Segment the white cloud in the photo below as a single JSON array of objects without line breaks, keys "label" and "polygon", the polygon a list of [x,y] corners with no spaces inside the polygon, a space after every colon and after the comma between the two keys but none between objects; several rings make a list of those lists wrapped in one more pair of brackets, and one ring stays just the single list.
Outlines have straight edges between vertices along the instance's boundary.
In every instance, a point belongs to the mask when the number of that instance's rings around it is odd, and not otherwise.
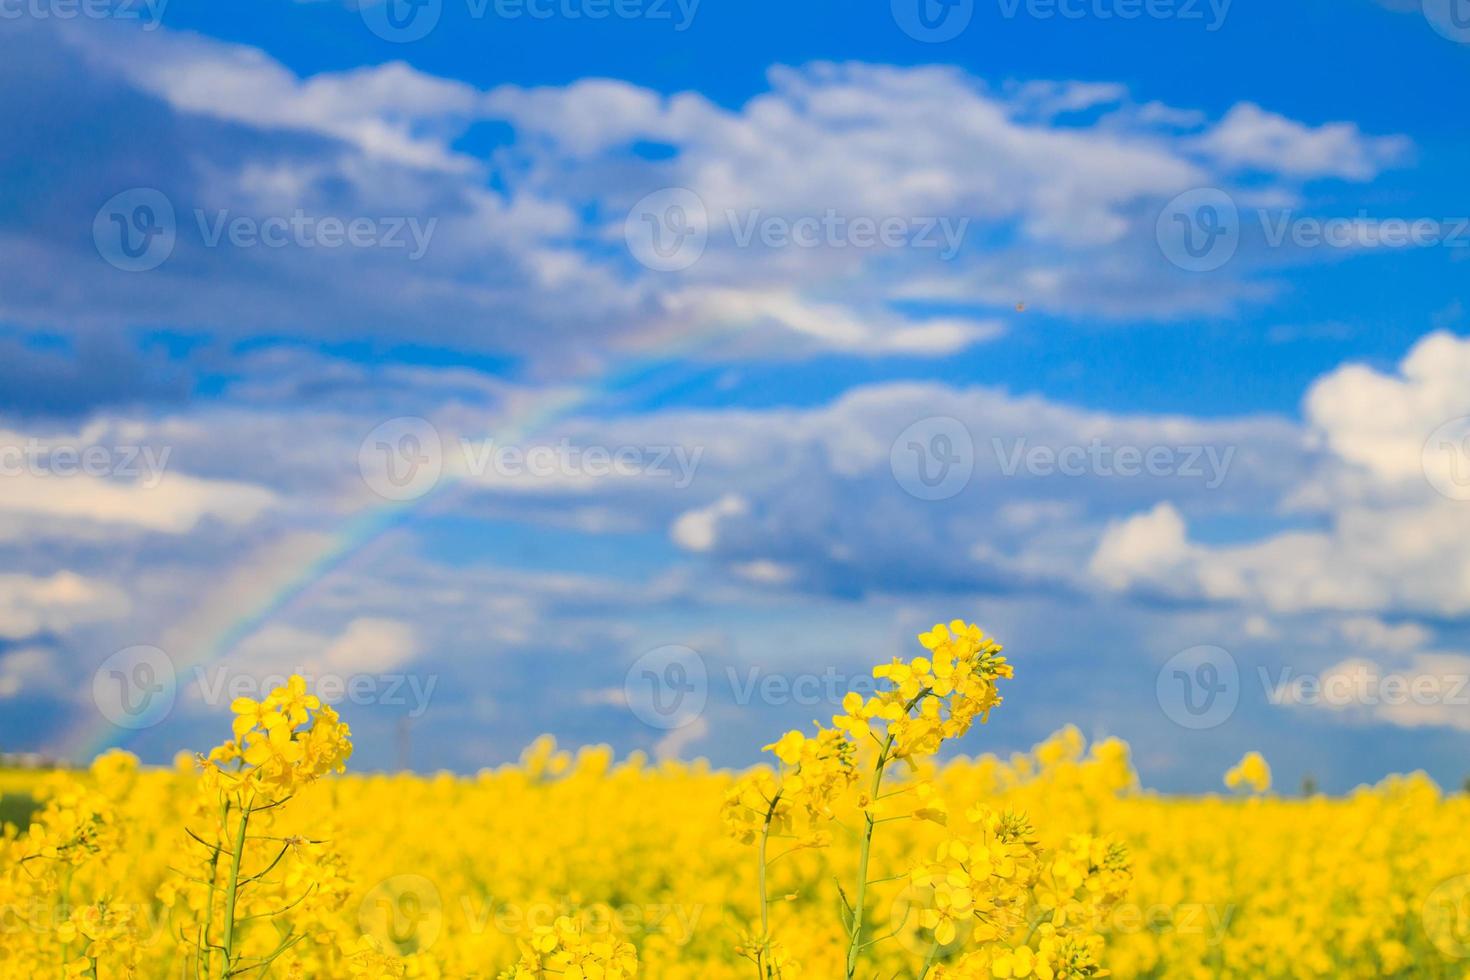
[{"label": "white cloud", "polygon": [[142,34],[130,31],[127,45],[110,44],[81,31],[71,35],[94,63],[102,65],[179,110],[247,124],[264,129],[300,130],[344,140],[368,157],[412,167],[463,172],[475,169],[473,160],[449,150],[449,139],[476,113],[479,94],[469,85],[428,75],[401,61],[301,78],[258,48],[163,30]]},{"label": "white cloud", "polygon": [[214,517],[236,524],[246,524],[278,500],[275,494],[261,487],[229,481],[206,480],[169,472],[154,487],[138,482],[122,482],[84,475],[59,477],[24,474],[2,478],[4,491],[0,499],[0,511],[127,526],[170,534],[182,534],[193,530],[204,517]]},{"label": "white cloud", "polygon": [[1431,632],[1420,624],[1409,622],[1390,624],[1373,617],[1362,616],[1348,618],[1338,623],[1338,629],[1345,641],[1358,648],[1386,653],[1402,653],[1422,648],[1431,641]]},{"label": "white cloud", "polygon": [[1111,587],[1121,590],[1144,582],[1165,587],[1191,555],[1184,521],[1178,510],[1168,503],[1160,503],[1149,512],[1111,523],[1102,536],[1089,564],[1090,573]]},{"label": "white cloud", "polygon": [[752,582],[769,585],[784,585],[795,579],[796,573],[790,566],[766,560],[759,560],[751,562],[732,564],[732,570],[735,575]]},{"label": "white cloud", "polygon": [[1346,658],[1310,676],[1283,675],[1282,682],[1268,692],[1273,703],[1291,708],[1329,712],[1353,724],[1381,723],[1403,728],[1440,727],[1470,731],[1470,656],[1438,652],[1423,652],[1386,661],[1362,656]]},{"label": "white cloud", "polygon": [[1435,332],[1418,341],[1391,374],[1362,364],[1347,364],[1331,372],[1312,385],[1305,400],[1305,411],[1314,433],[1340,458],[1366,468],[1373,476],[1386,482],[1424,485],[1424,447],[1429,435],[1446,422],[1470,414],[1470,341],[1445,332]]},{"label": "white cloud", "polygon": [[325,671],[340,675],[355,673],[380,673],[395,670],[414,660],[420,652],[420,642],[416,628],[410,623],[384,617],[359,617],[348,622],[336,633],[319,632],[283,624],[273,624],[247,639],[236,652],[237,663],[253,671],[285,672],[299,670],[318,673]]},{"label": "white cloud", "polygon": [[687,724],[666,733],[655,743],[653,754],[658,760],[687,758],[689,750],[692,746],[701,741],[709,734],[710,728],[707,719],[701,716]]},{"label": "white cloud", "polygon": [[1248,101],[1234,106],[1222,119],[1195,142],[1197,147],[1230,168],[1245,168],[1303,178],[1334,177],[1359,181],[1371,180],[1383,170],[1405,160],[1412,145],[1403,137],[1367,137],[1352,123],[1329,123],[1315,128],[1268,111]]},{"label": "white cloud", "polygon": [[670,528],[670,535],[673,541],[684,549],[695,552],[710,551],[718,542],[720,522],[722,518],[742,516],[748,513],[749,506],[746,500],[736,494],[726,494],[709,506],[688,511],[678,516]]},{"label": "white cloud", "polygon": [[22,695],[31,696],[41,692],[54,692],[62,689],[64,683],[54,664],[55,655],[52,651],[37,647],[22,647],[0,655],[0,700],[12,699]]},{"label": "white cloud", "polygon": [[70,572],[59,572],[51,576],[41,577],[18,574],[0,574],[0,638],[18,640],[46,633],[67,633],[78,625],[109,620],[127,613],[131,606],[128,597],[119,588]]},{"label": "white cloud", "polygon": [[[954,67],[822,63],[769,69],[766,89],[731,107],[689,91],[668,95],[617,80],[583,79],[560,86],[481,89],[397,62],[304,76],[259,49],[163,29],[145,34],[67,29],[64,55],[100,76],[95,87],[163,101],[175,114],[152,148],[159,188],[173,199],[181,223],[174,257],[146,280],[97,276],[67,290],[57,287],[73,258],[42,228],[16,230],[0,280],[1,315],[58,329],[174,325],[275,336],[317,322],[331,335],[412,340],[520,354],[563,376],[600,369],[609,355],[666,345],[670,336],[733,334],[712,356],[803,358],[822,351],[940,357],[997,335],[1002,315],[1021,299],[1038,311],[1120,319],[1176,319],[1189,312],[1221,313],[1271,294],[1274,286],[1234,269],[1206,281],[1178,276],[1158,255],[1152,228],[1160,205],[1181,190],[1206,185],[1231,186],[1231,169],[1250,164],[1268,175],[1250,185],[1256,196],[1290,196],[1308,176],[1361,176],[1402,156],[1401,138],[1367,136],[1347,123],[1313,127],[1245,103],[1210,129],[1195,111],[1133,101],[1117,82],[988,82]],[[408,265],[393,249],[206,249],[193,223],[222,209],[263,220],[284,215],[398,217],[437,222],[421,260]],[[651,273],[633,261],[623,241],[625,219],[635,200],[672,185],[694,190],[708,213],[710,238],[702,259],[676,277]],[[845,222],[899,220],[918,238],[932,238],[931,219],[966,223],[955,247],[740,244],[733,229],[748,220],[823,220],[830,214]],[[481,159],[460,148],[461,137],[485,121],[510,123],[515,140]],[[959,305],[943,318],[918,315],[906,299]],[[640,140],[668,144],[672,154],[652,161],[630,151]],[[90,102],[68,109],[76,118],[122,110]],[[577,344],[539,344],[549,334],[578,339]]]},{"label": "white cloud", "polygon": [[1404,612],[1459,616],[1470,612],[1470,540],[1461,533],[1470,503],[1438,493],[1429,480],[1422,453],[1429,436],[1449,418],[1470,414],[1470,395],[1462,382],[1470,373],[1470,340],[1439,333],[1426,336],[1405,355],[1394,375],[1357,365],[1338,368],[1313,385],[1304,404],[1310,434],[1329,453],[1315,476],[1283,497],[1281,506],[1317,516],[1325,527],[1288,531],[1243,544],[1211,546],[1191,542],[1183,515],[1169,507],[1128,519],[1102,538],[1091,562],[1095,576],[1112,589],[1156,588],[1175,595],[1258,604],[1283,612],[1319,609],[1372,613]]}]

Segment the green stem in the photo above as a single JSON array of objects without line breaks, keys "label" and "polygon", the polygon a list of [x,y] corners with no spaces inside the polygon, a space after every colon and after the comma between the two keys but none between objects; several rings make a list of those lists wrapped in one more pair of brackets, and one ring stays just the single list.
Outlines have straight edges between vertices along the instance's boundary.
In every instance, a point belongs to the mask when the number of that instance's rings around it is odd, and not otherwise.
[{"label": "green stem", "polygon": [[[865,911],[866,891],[868,884],[868,871],[872,837],[877,822],[869,810],[864,813],[865,827],[860,847],[858,875],[845,977],[849,980],[855,975],[860,948]],[[884,741],[876,763],[869,796],[874,806],[878,802],[885,770],[894,742],[894,735],[889,733]],[[926,697],[932,693],[930,689],[924,687],[904,706],[905,717]]]},{"label": "green stem", "polygon": [[925,980],[933,965],[938,956],[940,945],[936,939],[931,944],[930,948],[926,956],[917,980]]},{"label": "green stem", "polygon": [[230,975],[234,959],[235,917],[241,865],[251,809],[248,805],[242,807],[231,857],[231,867],[226,889],[223,947],[224,966],[221,976],[226,977]]},{"label": "green stem", "polygon": [[[865,912],[865,906],[871,843],[875,826],[875,820],[870,812],[864,812],[865,828],[860,847],[858,874],[853,910],[845,977],[849,980],[855,975]],[[870,797],[876,805],[889,753],[895,739],[889,734],[876,762],[870,793]]]},{"label": "green stem", "polygon": [[781,797],[781,792],[777,791],[771,801],[762,828],[759,845],[759,859],[758,882],[761,919],[761,944],[757,959],[758,972],[761,980],[766,980],[769,965],[766,961],[766,953],[770,939],[769,920],[769,903],[767,889],[767,847],[771,825],[777,805]]}]

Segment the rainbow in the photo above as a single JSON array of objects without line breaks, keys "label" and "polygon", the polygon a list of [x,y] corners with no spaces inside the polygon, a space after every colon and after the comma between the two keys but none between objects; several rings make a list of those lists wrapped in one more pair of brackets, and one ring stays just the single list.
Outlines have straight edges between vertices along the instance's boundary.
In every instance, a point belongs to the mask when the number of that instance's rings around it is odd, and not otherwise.
[{"label": "rainbow", "polygon": [[[465,484],[465,477],[446,471],[442,479],[424,495],[402,503],[374,498],[329,532],[292,534],[259,548],[237,564],[229,575],[200,599],[188,617],[170,627],[160,639],[143,641],[167,651],[174,664],[180,695],[196,670],[224,659],[268,625],[307,605],[333,573],[364,560],[381,544],[436,502],[449,498]],[[596,384],[554,389],[527,401],[498,425],[495,440],[503,444],[523,441],[605,397],[628,394],[650,381],[654,390],[638,392],[645,395],[667,389],[682,377],[669,377],[674,366],[689,367],[680,356],[725,331],[717,328],[696,340],[663,344],[658,358],[643,357],[601,377]],[[147,732],[120,728],[95,711],[53,750],[59,758],[84,764],[110,748],[125,748]]]}]

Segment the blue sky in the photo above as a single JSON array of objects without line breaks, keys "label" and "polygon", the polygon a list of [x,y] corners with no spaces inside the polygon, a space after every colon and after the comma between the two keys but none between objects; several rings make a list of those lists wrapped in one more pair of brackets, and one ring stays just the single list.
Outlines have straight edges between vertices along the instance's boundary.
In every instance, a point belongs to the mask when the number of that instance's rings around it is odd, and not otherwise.
[{"label": "blue sky", "polygon": [[367,767],[411,765],[469,771],[511,759],[536,734],[740,766],[777,730],[830,714],[843,687],[937,619],[976,619],[1008,644],[1019,672],[1006,706],[965,751],[1015,751],[1065,724],[1130,740],[1146,785],[1203,791],[1246,749],[1263,748],[1288,787],[1308,775],[1333,790],[1419,767],[1451,785],[1470,772],[1470,502],[1467,135],[1461,106],[1470,46],[1443,0],[1292,3],[976,0],[950,8],[941,41],[917,27],[918,0],[868,5],[575,0],[387,2],[128,3],[78,17],[60,0],[3,5],[0,183],[0,749],[76,757],[118,743],[154,762],[217,737],[228,692],[293,669],[357,689],[340,697]]}]

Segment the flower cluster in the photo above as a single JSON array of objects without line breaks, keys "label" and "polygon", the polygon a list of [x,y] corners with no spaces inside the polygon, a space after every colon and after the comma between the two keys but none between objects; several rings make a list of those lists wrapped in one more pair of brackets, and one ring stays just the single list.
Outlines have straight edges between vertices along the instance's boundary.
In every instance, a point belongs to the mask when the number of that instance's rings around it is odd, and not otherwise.
[{"label": "flower cluster", "polygon": [[1024,816],[1010,813],[998,814],[977,807],[967,815],[975,830],[970,833],[953,835],[938,846],[935,859],[914,869],[909,875],[914,886],[933,895],[921,914],[921,925],[933,931],[934,939],[942,946],[953,944],[961,931],[985,942],[1009,935],[1024,921],[1029,891],[1038,874],[1038,857],[1034,831]]},{"label": "flower cluster", "polygon": [[918,638],[930,654],[875,667],[873,677],[889,682],[889,688],[867,699],[850,692],[843,701],[843,714],[834,717],[833,724],[862,741],[870,738],[876,725],[886,731],[890,757],[902,759],[935,754],[943,741],[964,736],[976,721],[986,721],[991,710],[1002,702],[996,681],[1013,676],[1013,669],[1001,653],[1002,647],[975,625],[956,620],[947,625],[939,624]]},{"label": "flower cluster", "polygon": [[1252,793],[1261,794],[1269,790],[1271,783],[1271,769],[1259,752],[1252,751],[1245,754],[1237,765],[1228,770],[1224,777],[1225,786],[1234,790],[1245,790]]},{"label": "flower cluster", "polygon": [[[1422,772],[1336,795],[1170,796],[1140,792],[1126,744],[1088,740],[1069,727],[1027,751],[904,763],[872,794],[875,743],[856,746],[863,776],[831,799],[830,847],[773,839],[764,863],[724,832],[720,805],[741,776],[697,762],[614,757],[606,746],[563,751],[546,739],[518,762],[472,774],[350,773],[303,785],[287,803],[251,814],[242,855],[233,943],[240,965],[268,957],[285,937],[305,937],[248,978],[491,978],[523,959],[523,944],[562,915],[582,920],[585,942],[636,946],[639,975],[677,980],[752,980],[752,957],[762,962],[761,976],[831,980],[845,976],[867,814],[875,817],[856,977],[916,979],[933,951],[926,980],[988,980],[996,976],[1241,977],[1443,978],[1463,975],[1470,951],[1464,926],[1470,903],[1470,794],[1440,789]],[[205,790],[192,756],[174,769],[143,767],[128,753],[109,752],[87,769],[0,771],[0,977],[198,978],[212,973],[197,957],[199,927],[209,922],[209,945],[223,946],[224,896],[240,812]],[[212,898],[209,888],[214,841],[224,844]],[[947,917],[954,942],[936,945],[937,933]],[[763,871],[769,926],[760,921]],[[778,781],[797,767],[781,763]]]},{"label": "flower cluster", "polygon": [[536,927],[529,939],[521,942],[522,956],[516,966],[499,974],[502,980],[546,980],[551,977],[560,980],[631,980],[638,972],[637,950],[631,944],[611,936],[589,932],[582,922],[573,917],[560,916],[551,925]]},{"label": "flower cluster", "polygon": [[234,737],[212,750],[202,762],[210,786],[239,794],[262,794],[275,797],[287,796],[327,773],[344,771],[352,750],[350,730],[331,707],[323,705],[317,697],[307,692],[305,679],[294,675],[285,686],[277,687],[262,701],[241,697],[232,702]]},{"label": "flower cluster", "polygon": [[821,827],[834,817],[833,804],[856,778],[856,747],[841,731],[820,728],[813,738],[795,730],[787,732],[778,742],[765,746],[783,765],[779,775],[760,769],[738,782],[726,797],[722,813],[728,832],[743,843],[752,843],[761,834],[797,838],[810,845],[826,844],[829,836]]},{"label": "flower cluster", "polygon": [[[937,866],[916,873],[915,882],[935,881],[936,907],[925,910],[925,925],[933,924],[936,939],[944,945],[954,941],[957,925],[973,926],[973,937],[985,945],[934,971],[936,980],[969,980],[975,978],[1035,977],[1045,980],[1106,976],[1100,962],[1104,941],[1102,927],[1130,884],[1131,872],[1125,848],[1116,842],[1088,835],[1075,835],[1049,859],[1036,848],[1031,827],[1022,817],[981,813],[977,817],[985,832],[978,840],[950,842]],[[1024,924],[1024,938],[1015,942]]]},{"label": "flower cluster", "polygon": [[[1075,838],[1055,856],[1046,855],[1025,815],[975,806],[966,811],[969,827],[952,828],[949,805],[927,762],[947,740],[960,738],[1002,701],[997,682],[1014,674],[999,645],[975,625],[956,619],[919,635],[925,654],[875,667],[872,674],[885,685],[870,698],[849,692],[831,728],[819,728],[813,737],[792,730],[767,747],[783,765],[779,773],[761,769],[740,779],[727,796],[723,813],[728,831],[742,843],[759,842],[759,930],[747,931],[738,949],[766,980],[799,975],[799,966],[773,934],[769,915],[767,843],[773,836],[796,837],[799,843],[778,858],[831,837],[817,828],[836,819],[843,805],[855,809],[862,822],[853,892],[839,889],[840,927],[846,951],[842,974],[850,980],[881,939],[867,940],[870,886],[906,877],[912,894],[906,906],[919,908],[917,924],[927,937],[913,937],[909,917],[892,932],[928,949],[916,974],[922,979],[937,967],[948,977],[990,976],[1091,976],[1099,973],[1092,955],[1098,945],[1089,927],[1126,885],[1128,871],[1123,852],[1092,838]],[[869,870],[877,825],[898,819],[950,829],[932,859],[907,873],[871,880]],[[1108,745],[1111,762],[1087,771],[1123,767],[1108,780],[1119,788],[1132,782],[1124,751]],[[1076,758],[1079,746],[1067,740],[1047,749],[1052,767]],[[852,794],[859,755],[871,761],[872,773],[866,787]],[[884,779],[894,761],[906,763],[909,778],[885,789]]]}]

